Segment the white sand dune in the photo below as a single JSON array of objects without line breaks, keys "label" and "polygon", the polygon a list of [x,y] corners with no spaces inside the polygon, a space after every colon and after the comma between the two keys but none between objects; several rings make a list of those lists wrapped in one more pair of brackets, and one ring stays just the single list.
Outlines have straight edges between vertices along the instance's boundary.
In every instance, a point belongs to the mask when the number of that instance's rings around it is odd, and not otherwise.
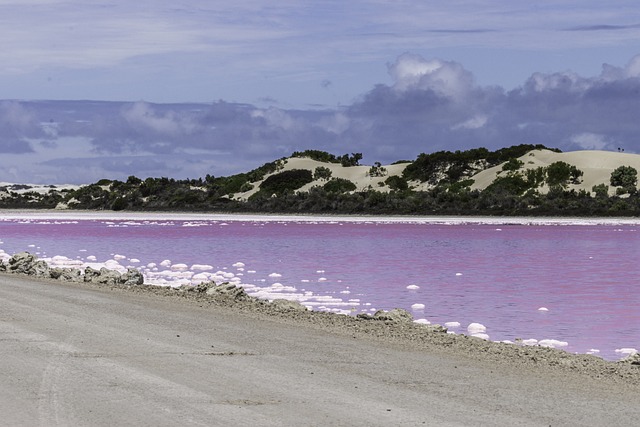
[{"label": "white sand dune", "polygon": [[[366,190],[370,188],[378,191],[385,192],[390,191],[389,187],[384,185],[385,180],[394,175],[402,175],[403,171],[409,163],[405,163],[381,166],[387,170],[384,176],[373,176],[369,175],[370,166],[357,166],[345,167],[338,163],[326,163],[307,158],[292,157],[287,159],[287,161],[283,168],[276,172],[265,176],[265,179],[272,175],[284,171],[298,169],[308,170],[313,173],[317,167],[321,167],[328,168],[331,172],[331,178],[339,178],[346,179],[352,182],[356,185],[358,191]],[[259,186],[264,180],[254,183],[254,188],[250,191],[237,195],[237,198],[245,200],[259,190]],[[315,186],[323,186],[328,180],[319,179],[307,184],[297,191],[307,191]]]},{"label": "white sand dune", "polygon": [[[590,150],[558,153],[548,150],[534,150],[519,158],[524,164],[522,170],[548,166],[555,162],[562,161],[574,166],[584,172],[580,184],[569,184],[567,189],[591,191],[594,185],[603,184],[609,186],[609,194],[615,194],[615,188],[610,186],[610,176],[615,169],[621,166],[631,166],[640,172],[640,155],[621,152],[617,152]],[[499,175],[502,170],[502,164],[480,172],[472,177],[475,181],[471,188],[482,190],[492,183]],[[546,192],[549,187],[541,187],[540,192]]]},{"label": "white sand dune", "polygon": [[[593,185],[604,184],[609,186],[609,194],[615,194],[615,187],[610,186],[610,175],[618,166],[630,166],[640,171],[640,155],[620,152],[589,150],[559,153],[548,150],[533,150],[518,159],[524,163],[520,171],[542,167],[546,167],[555,162],[561,161],[576,167],[584,173],[579,184],[568,184],[567,190],[581,190],[592,191]],[[384,184],[385,180],[394,175],[401,176],[404,170],[410,163],[404,163],[389,165],[381,165],[385,170],[384,176],[370,176],[371,165],[345,167],[338,163],[327,163],[305,158],[288,158],[283,168],[276,172],[266,175],[265,179],[272,175],[286,170],[303,169],[314,172],[319,166],[330,169],[332,178],[340,178],[349,180],[356,185],[356,191],[371,189],[387,193],[391,189]],[[470,189],[483,190],[502,174],[502,164],[482,171],[471,177],[475,182]],[[257,181],[251,191],[237,194],[236,199],[245,200],[259,190],[259,186],[264,181]],[[297,191],[309,191],[312,187],[325,185],[326,180],[319,179],[307,184]],[[427,190],[431,186],[424,183],[410,182],[415,190]],[[548,186],[542,186],[538,190],[543,193],[548,191]]]}]

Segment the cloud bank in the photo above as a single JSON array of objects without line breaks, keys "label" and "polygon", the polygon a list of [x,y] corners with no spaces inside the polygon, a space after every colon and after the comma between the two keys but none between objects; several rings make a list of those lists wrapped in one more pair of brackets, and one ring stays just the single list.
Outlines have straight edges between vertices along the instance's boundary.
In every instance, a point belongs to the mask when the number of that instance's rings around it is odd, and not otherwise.
[{"label": "cloud bank", "polygon": [[0,101],[0,181],[46,183],[90,183],[102,178],[124,179],[128,176],[194,178],[209,174],[220,176],[245,171],[298,150],[319,149],[336,153],[363,152],[365,163],[412,160],[420,153],[441,150],[460,150],[482,146],[492,149],[521,143],[541,144],[566,150],[592,149],[615,150],[621,146],[627,152],[640,152],[640,120],[640,54],[621,67],[605,64],[598,76],[585,77],[572,72],[534,73],[517,88],[509,91],[497,86],[481,86],[476,83],[473,74],[460,63],[406,53],[387,65],[391,83],[376,85],[349,105],[338,109],[314,110],[286,109],[225,102],[169,104],[81,101]]}]

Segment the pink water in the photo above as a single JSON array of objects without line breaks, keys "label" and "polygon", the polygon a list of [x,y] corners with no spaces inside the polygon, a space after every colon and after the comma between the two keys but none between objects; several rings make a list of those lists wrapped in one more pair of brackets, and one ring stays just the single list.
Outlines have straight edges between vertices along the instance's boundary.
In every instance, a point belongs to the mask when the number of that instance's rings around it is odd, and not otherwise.
[{"label": "pink water", "polygon": [[[425,318],[433,323],[458,322],[462,325],[456,332],[465,333],[467,324],[478,322],[486,326],[491,340],[552,339],[568,342],[567,351],[585,353],[597,348],[601,357],[617,360],[625,355],[615,349],[640,347],[640,228],[633,226],[581,225],[444,225],[416,223],[277,221],[224,221],[215,220],[117,221],[95,220],[59,221],[30,221],[7,219],[0,221],[0,248],[9,254],[26,250],[44,257],[58,255],[84,260],[92,254],[99,261],[111,260],[116,253],[139,260],[140,267],[168,259],[174,263],[206,264],[230,272],[234,263],[241,262],[246,265],[241,283],[267,286],[276,281],[301,293],[329,296],[346,304],[333,308],[355,313],[400,307],[411,311],[414,304],[425,304],[424,310],[413,310],[414,318]],[[333,309],[331,304],[316,304],[315,309]],[[406,289],[410,285],[420,286],[417,290]]]}]

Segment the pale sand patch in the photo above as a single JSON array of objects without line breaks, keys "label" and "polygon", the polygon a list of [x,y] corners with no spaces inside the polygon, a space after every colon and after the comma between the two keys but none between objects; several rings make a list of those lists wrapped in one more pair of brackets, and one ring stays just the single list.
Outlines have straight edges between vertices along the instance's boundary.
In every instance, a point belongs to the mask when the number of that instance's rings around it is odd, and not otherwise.
[{"label": "pale sand patch", "polygon": [[[381,165],[386,171],[385,176],[370,176],[369,173],[371,166],[357,166],[345,167],[338,163],[326,163],[307,158],[292,157],[287,159],[287,161],[283,168],[274,173],[266,175],[265,179],[272,175],[285,171],[297,169],[308,170],[314,173],[317,167],[321,167],[328,168],[331,172],[331,178],[339,178],[346,179],[354,183],[357,187],[356,191],[363,191],[370,188],[378,191],[385,192],[390,191],[389,187],[383,185],[385,180],[394,175],[400,176],[409,163],[405,163],[390,165]],[[259,190],[259,187],[263,180],[253,183],[254,188],[250,191],[236,195],[236,199],[245,200]],[[304,192],[308,191],[315,186],[323,186],[328,180],[316,180],[301,187],[298,191]]]},{"label": "pale sand patch", "polygon": [[[575,166],[584,173],[580,184],[569,184],[567,189],[591,191],[594,185],[603,184],[609,186],[609,195],[615,194],[615,187],[610,187],[610,176],[615,169],[621,166],[630,166],[640,171],[640,155],[627,153],[591,150],[558,153],[547,150],[534,150],[518,158],[524,163],[522,170],[533,169],[540,167],[545,167],[557,161],[562,161]],[[498,177],[503,165],[499,165],[482,171],[472,177],[475,182],[470,188],[482,190],[492,183]],[[544,193],[549,189],[545,186],[539,189]]]}]

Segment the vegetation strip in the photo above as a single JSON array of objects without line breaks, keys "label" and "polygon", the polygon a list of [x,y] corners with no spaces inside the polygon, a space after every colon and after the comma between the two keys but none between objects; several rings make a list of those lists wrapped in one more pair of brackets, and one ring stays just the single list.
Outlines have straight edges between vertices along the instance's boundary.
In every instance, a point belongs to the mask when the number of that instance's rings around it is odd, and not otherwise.
[{"label": "vegetation strip", "polygon": [[[556,149],[549,149],[542,145],[524,144],[492,151],[482,148],[454,152],[444,151],[420,155],[413,161],[400,161],[386,167],[377,162],[366,168],[367,185],[363,186],[343,176],[336,176],[336,167],[344,171],[360,168],[361,152],[338,156],[318,150],[295,152],[291,157],[279,159],[248,172],[225,177],[207,176],[203,178],[180,180],[164,177],[142,179],[131,175],[126,181],[104,179],[78,188],[61,189],[51,186],[44,191],[34,191],[30,185],[19,184],[0,187],[0,208],[61,209],[153,211],[204,211],[282,213],[380,214],[440,215],[635,216],[640,216],[640,195],[638,191],[637,168],[622,163],[602,182],[575,190],[585,177],[584,171],[566,161],[556,161],[544,166],[534,166],[539,153],[561,153]],[[482,174],[497,168],[496,177],[487,185],[480,187],[477,181]],[[305,159],[315,162],[311,169],[289,167]],[[617,153],[622,156],[636,155]]]}]

